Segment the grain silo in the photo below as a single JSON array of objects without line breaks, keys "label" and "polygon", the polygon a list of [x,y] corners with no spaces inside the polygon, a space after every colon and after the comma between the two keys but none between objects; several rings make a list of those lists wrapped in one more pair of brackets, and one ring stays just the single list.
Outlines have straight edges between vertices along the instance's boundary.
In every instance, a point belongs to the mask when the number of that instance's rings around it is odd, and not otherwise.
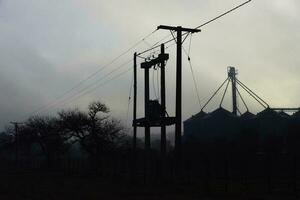
[{"label": "grain silo", "polygon": [[194,115],[190,118],[185,121],[184,122],[184,139],[194,135],[197,136],[198,130],[199,130],[199,126],[201,126],[201,121],[205,116],[206,118],[207,113],[203,111],[200,111],[200,112],[195,115]]},{"label": "grain silo", "polygon": [[294,113],[291,118],[299,123],[300,123],[300,111],[298,111]]},{"label": "grain silo", "polygon": [[[291,119],[300,124],[300,111],[296,112],[292,117],[285,112],[290,111],[300,110],[299,109],[289,108],[272,108],[260,97],[239,80],[236,77],[237,74],[234,67],[228,67],[228,77],[206,103],[198,114],[190,118],[184,122],[184,133],[185,137],[192,137],[205,140],[209,139],[218,139],[233,140],[239,137],[239,134],[246,132],[251,132],[259,134],[260,141],[263,141],[270,136],[286,137]],[[256,115],[250,112],[247,105],[240,92],[239,89],[243,90],[247,93],[265,109]],[[207,105],[216,95],[225,84],[226,87],[223,93],[219,108],[210,113],[205,113],[203,110]],[[232,112],[222,108],[222,103],[223,101],[230,82],[232,83]],[[240,101],[244,105],[246,112],[242,114],[238,105],[238,96]]]},{"label": "grain silo", "polygon": [[208,114],[204,117],[202,119],[198,125],[198,136],[202,138],[212,139],[217,138],[224,140],[233,140],[239,132],[240,128],[239,123],[239,118],[227,110],[221,107]]},{"label": "grain silo", "polygon": [[262,139],[271,135],[276,136],[284,136],[286,133],[288,129],[288,124],[289,120],[291,117],[285,113],[279,112],[281,113],[279,113],[274,110],[270,108],[267,108],[261,112],[257,114],[256,121],[257,119],[257,130],[259,134]]}]

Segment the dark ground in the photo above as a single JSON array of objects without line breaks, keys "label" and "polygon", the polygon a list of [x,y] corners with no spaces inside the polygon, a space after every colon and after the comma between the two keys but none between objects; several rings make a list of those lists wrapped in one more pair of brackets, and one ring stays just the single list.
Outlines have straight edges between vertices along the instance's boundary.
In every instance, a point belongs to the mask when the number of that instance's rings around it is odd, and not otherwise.
[{"label": "dark ground", "polygon": [[[1,174],[0,189],[0,200],[10,200],[58,200],[62,199],[83,200],[110,199],[135,200],[145,199],[184,200],[204,199],[209,200],[248,200],[275,200],[279,199],[290,200],[298,199],[295,194],[288,194],[287,191],[291,189],[289,185],[283,186],[284,193],[274,187],[271,194],[266,195],[265,192],[264,184],[253,183],[249,182],[246,190],[243,183],[239,181],[234,181],[229,184],[225,184],[221,181],[215,182],[211,182],[210,195],[203,193],[204,186],[198,183],[175,184],[151,184],[145,185],[140,183],[135,185],[127,184],[117,179],[113,182],[105,181],[103,177],[97,176],[95,174],[73,175],[68,175],[55,172],[49,173],[42,172],[30,173],[23,173]],[[251,188],[255,188],[254,192]],[[261,188],[260,192],[257,188]]]}]

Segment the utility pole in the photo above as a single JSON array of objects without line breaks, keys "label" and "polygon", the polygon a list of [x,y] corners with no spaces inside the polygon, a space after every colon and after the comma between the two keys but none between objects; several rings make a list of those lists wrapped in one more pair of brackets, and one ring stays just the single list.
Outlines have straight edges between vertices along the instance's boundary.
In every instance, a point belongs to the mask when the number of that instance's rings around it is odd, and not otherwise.
[{"label": "utility pole", "polygon": [[[165,120],[166,112],[166,103],[165,86],[165,60],[162,60],[161,64],[160,62],[161,76],[161,119],[164,123]],[[164,159],[166,155],[166,126],[163,122],[161,125],[161,154]],[[164,55],[165,53],[165,48],[164,44],[161,44],[161,54]]]},{"label": "utility pole", "polygon": [[137,132],[137,127],[135,123],[137,114],[137,53],[134,53],[134,83],[133,88],[134,92],[133,107],[133,138],[133,149],[135,155],[136,149]]},{"label": "utility pole", "polygon": [[132,145],[133,150],[132,154],[131,171],[131,179],[132,183],[135,183],[136,177],[136,165],[137,155],[136,151],[137,147],[137,127],[135,122],[137,117],[137,54],[135,51],[134,55],[133,75],[133,82],[134,80],[133,87],[133,94],[134,92],[133,99],[133,137],[133,141]]},{"label": "utility pole", "polygon": [[176,115],[175,130],[175,152],[177,160],[178,162],[181,158],[181,141],[182,121],[182,42],[183,44],[182,36],[183,36],[182,32],[185,32],[187,37],[189,33],[194,33],[202,31],[198,29],[196,29],[184,28],[180,26],[175,27],[171,26],[170,26],[161,25],[156,28],[159,29],[170,30],[173,36],[173,31],[176,32],[177,55],[176,66],[176,106],[175,111]]},{"label": "utility pole", "polygon": [[[147,67],[144,68],[144,79],[145,95],[144,93],[145,97],[144,101],[145,107],[145,117],[148,118],[149,118],[149,106],[150,94],[149,77],[149,70],[151,66]],[[151,146],[150,130],[150,126],[148,123],[145,127],[145,148],[146,154],[148,154],[150,150]]]},{"label": "utility pole", "polygon": [[16,163],[18,162],[19,158],[18,159],[19,155],[18,157],[19,153],[19,148],[18,150],[19,146],[19,137],[18,133],[19,129],[19,125],[23,123],[17,122],[9,122],[14,125],[15,131],[15,159]]}]

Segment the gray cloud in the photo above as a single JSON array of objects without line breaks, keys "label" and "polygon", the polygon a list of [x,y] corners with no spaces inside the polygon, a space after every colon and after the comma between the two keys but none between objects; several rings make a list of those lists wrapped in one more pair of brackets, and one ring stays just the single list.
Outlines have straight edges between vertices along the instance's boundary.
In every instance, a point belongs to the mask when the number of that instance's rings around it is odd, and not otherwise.
[{"label": "gray cloud", "polygon": [[[145,35],[152,31],[160,24],[180,25],[194,27],[244,1],[239,0],[187,1],[174,0],[160,1],[132,0],[124,1],[114,0],[110,1],[86,0],[44,1],[32,0],[23,1],[13,0],[0,1],[0,86],[1,90],[0,105],[0,126],[4,126],[11,120],[20,120],[39,107],[53,101],[79,81],[84,79]],[[238,67],[239,73],[239,78],[269,102],[271,106],[294,107],[299,107],[299,87],[300,59],[298,55],[300,49],[299,42],[300,3],[295,0],[267,0],[263,1],[253,0],[252,3],[210,25],[206,26],[201,33],[193,37],[191,56],[202,102],[203,103],[226,77],[226,67],[230,65]],[[113,115],[125,119],[127,111],[127,104],[130,82],[132,75],[129,73],[123,77],[110,83],[79,99],[63,106],[68,107],[77,106],[81,108],[86,108],[87,103],[95,99],[101,99],[112,108]],[[194,90],[188,63],[184,59],[184,119],[196,113],[199,107]],[[172,59],[168,62],[168,95],[169,111],[172,115],[174,106],[174,49],[169,48]],[[103,76],[111,70],[131,58],[133,54],[129,54],[101,72],[94,79],[83,84],[82,88]],[[153,43],[168,33],[160,30],[148,39],[147,43]],[[257,111],[262,108],[246,96],[252,110]],[[148,48],[147,44],[141,44],[136,51]],[[214,109],[219,102],[215,101],[208,109]],[[59,104],[50,111],[62,108]],[[229,97],[226,99],[228,108],[230,108]],[[139,110],[142,115],[142,103]],[[140,87],[140,97],[142,97],[142,91]]]}]

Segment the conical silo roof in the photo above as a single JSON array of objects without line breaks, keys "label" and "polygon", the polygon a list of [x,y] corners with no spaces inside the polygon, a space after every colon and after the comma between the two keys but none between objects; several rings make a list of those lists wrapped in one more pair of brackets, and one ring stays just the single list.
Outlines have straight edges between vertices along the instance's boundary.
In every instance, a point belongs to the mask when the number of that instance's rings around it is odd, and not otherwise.
[{"label": "conical silo roof", "polygon": [[277,117],[280,115],[275,111],[268,107],[269,108],[267,108],[259,113],[258,112],[257,117],[262,118]]},{"label": "conical silo roof", "polygon": [[200,119],[206,116],[208,114],[206,112],[202,111],[199,112],[191,117],[190,119]]},{"label": "conical silo roof", "polygon": [[300,111],[295,112],[292,116],[292,118],[297,119],[295,120],[300,121]]},{"label": "conical silo roof", "polygon": [[200,112],[193,116],[193,117],[197,118],[201,118],[207,115],[207,113],[201,110]]},{"label": "conical silo roof", "polygon": [[229,111],[221,107],[208,114],[205,118],[222,118],[226,117],[226,118],[230,117],[234,117],[234,115]]},{"label": "conical silo roof", "polygon": [[243,120],[247,120],[252,119],[256,117],[256,115],[248,111],[247,111],[241,115],[240,118]]},{"label": "conical silo roof", "polygon": [[217,139],[224,139],[229,141],[234,139],[238,133],[240,128],[239,120],[238,117],[234,116],[231,112],[221,107],[220,107],[202,118],[201,123],[198,127],[199,132],[203,138]]},{"label": "conical silo roof", "polygon": [[207,115],[207,113],[201,110],[201,111],[196,114],[191,116],[191,117],[184,121],[186,122],[193,121],[193,120],[197,120],[201,119]]},{"label": "conical silo roof", "polygon": [[263,139],[268,135],[272,136],[273,135],[281,136],[286,134],[288,127],[289,117],[290,116],[285,113],[279,113],[275,111],[270,108],[267,108],[261,112],[257,114],[258,130],[260,133],[262,139]]},{"label": "conical silo roof", "polygon": [[284,118],[288,118],[287,119],[291,117],[291,116],[286,113],[282,111],[278,113],[279,115],[280,116]]},{"label": "conical silo roof", "polygon": [[201,111],[184,121],[184,137],[197,134],[199,126],[201,125],[201,121],[206,115],[207,117],[207,113],[203,111]]}]

